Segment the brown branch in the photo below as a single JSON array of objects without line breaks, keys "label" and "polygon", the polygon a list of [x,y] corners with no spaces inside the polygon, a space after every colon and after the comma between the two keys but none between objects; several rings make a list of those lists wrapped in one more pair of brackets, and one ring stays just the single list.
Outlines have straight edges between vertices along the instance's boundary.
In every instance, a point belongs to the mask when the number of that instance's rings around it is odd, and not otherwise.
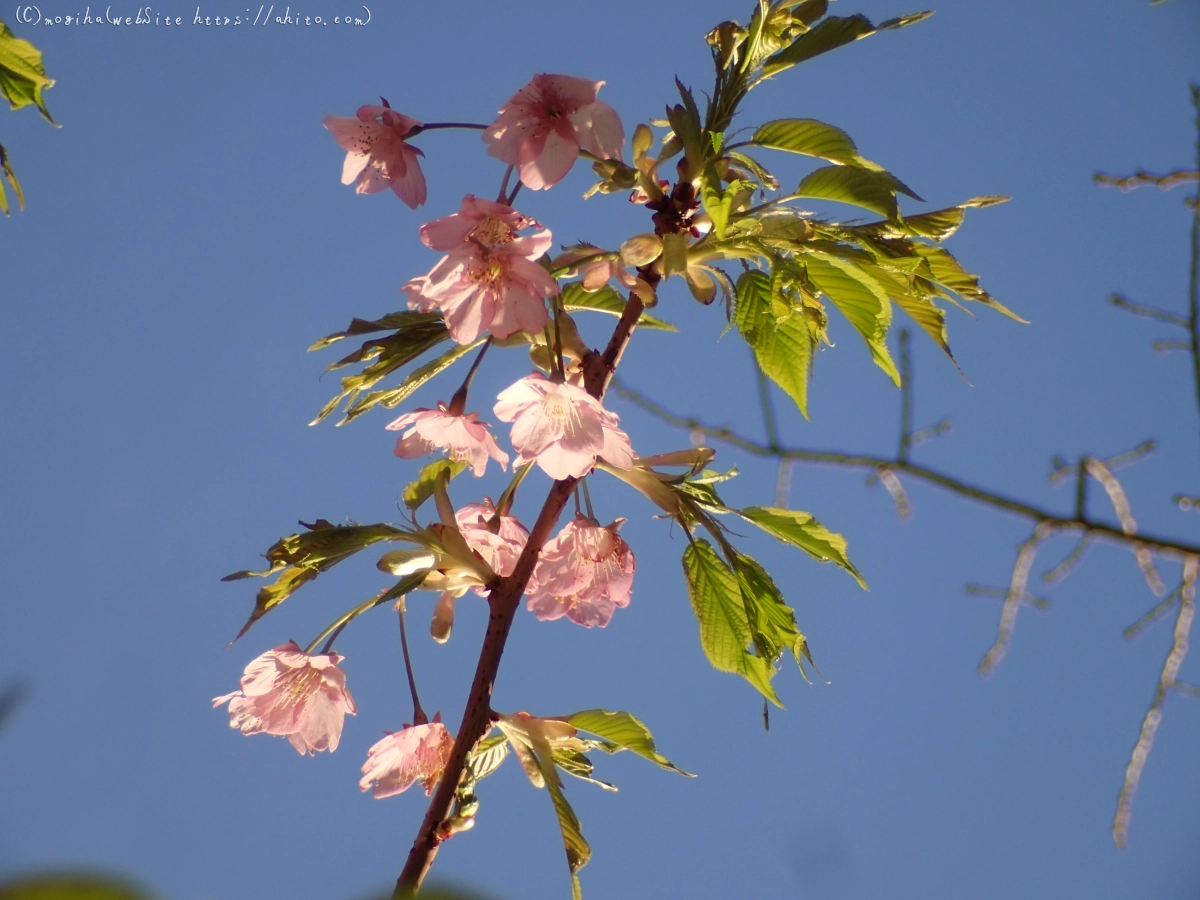
[{"label": "brown branch", "polygon": [[1044,522],[1039,522],[1031,536],[1020,547],[1014,567],[1010,584],[1002,609],[996,640],[979,665],[980,675],[989,674],[1001,661],[1009,648],[1018,610],[1028,595],[1026,590],[1030,573],[1040,545],[1053,534],[1053,529]]},{"label": "brown branch", "polygon": [[1180,540],[1141,533],[1131,536],[1118,527],[1083,516],[1066,516],[974,486],[935,470],[896,459],[870,455],[788,448],[773,449],[745,438],[730,429],[710,426],[696,419],[677,415],[616,380],[613,387],[619,394],[666,423],[705,435],[756,456],[879,472],[883,470],[904,474],[984,505],[1044,524],[1061,533],[1079,533],[1128,546],[1142,545],[1168,557],[1180,559],[1200,554],[1200,547]]},{"label": "brown branch", "polygon": [[[433,862],[442,839],[441,826],[449,815],[463,773],[472,751],[492,726],[491,694],[513,619],[540,553],[573,491],[577,479],[567,478],[553,485],[513,571],[508,577],[498,579],[489,592],[490,619],[464,713],[448,762],[396,885],[393,898],[403,898],[415,895]],[[592,396],[601,399],[645,306],[636,294],[631,294],[604,353],[591,352],[583,358],[584,386]]]}]

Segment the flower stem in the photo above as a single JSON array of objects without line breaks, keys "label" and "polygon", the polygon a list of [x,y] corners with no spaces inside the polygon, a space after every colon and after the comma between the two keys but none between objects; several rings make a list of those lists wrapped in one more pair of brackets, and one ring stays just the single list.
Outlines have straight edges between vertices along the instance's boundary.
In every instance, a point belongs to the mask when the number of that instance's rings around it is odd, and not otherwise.
[{"label": "flower stem", "polygon": [[507,191],[510,178],[514,169],[514,165],[509,165],[506,170],[498,194],[496,203],[503,203],[507,205],[512,205],[507,203]]},{"label": "flower stem", "polygon": [[441,122],[437,123],[429,123],[417,126],[408,132],[405,139],[415,136],[423,131],[445,129],[463,129],[486,130],[489,126],[480,124],[470,123],[448,122]]},{"label": "flower stem", "polygon": [[473,362],[465,378],[463,383],[453,396],[447,411],[452,415],[458,416],[462,415],[466,405],[469,389],[478,368],[491,344],[493,339],[490,335],[483,345],[479,353]]},{"label": "flower stem", "polygon": [[428,719],[420,704],[409,652],[406,634],[405,619],[406,606],[404,597],[401,597],[397,605],[399,614],[399,629],[402,649],[408,683],[410,690],[414,707],[413,720],[414,725],[427,725]]}]

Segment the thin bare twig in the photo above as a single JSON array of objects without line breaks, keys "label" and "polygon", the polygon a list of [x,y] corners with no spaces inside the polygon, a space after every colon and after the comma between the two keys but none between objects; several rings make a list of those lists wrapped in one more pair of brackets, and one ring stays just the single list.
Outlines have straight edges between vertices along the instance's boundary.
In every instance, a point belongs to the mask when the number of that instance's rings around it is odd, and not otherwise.
[{"label": "thin bare twig", "polygon": [[1122,636],[1127,640],[1131,640],[1164,615],[1177,603],[1181,592],[1181,586],[1177,588],[1169,594],[1138,620],[1122,632]]},{"label": "thin bare twig", "polygon": [[1121,528],[1084,516],[1066,516],[967,483],[939,471],[894,459],[871,455],[789,448],[773,449],[741,436],[730,428],[710,426],[694,418],[679,416],[621,382],[613,381],[617,393],[666,423],[738,448],[754,456],[877,472],[885,469],[917,479],[986,506],[1053,527],[1058,533],[1081,533],[1122,545],[1141,544],[1167,557],[1178,559],[1200,554],[1200,546],[1176,539],[1143,533],[1133,536],[1127,535]]},{"label": "thin bare twig", "polygon": [[1026,589],[1030,572],[1039,546],[1053,534],[1053,528],[1044,522],[1040,522],[1035,528],[1031,537],[1021,544],[1014,566],[1010,585],[1002,610],[995,642],[985,655],[979,666],[980,675],[987,675],[1000,663],[1009,648],[1018,610],[1027,594]]},{"label": "thin bare twig", "polygon": [[[1088,458],[1085,463],[1088,474],[1101,483],[1109,497],[1124,532],[1131,537],[1137,533],[1137,524],[1132,514],[1130,505],[1121,485],[1108,468],[1100,461],[1094,458]],[[1150,590],[1156,595],[1160,595],[1167,589],[1154,565],[1152,554],[1145,546],[1135,543],[1132,548],[1137,563]]]},{"label": "thin bare twig", "polygon": [[1179,186],[1196,182],[1200,182],[1200,170],[1177,170],[1164,175],[1157,175],[1140,169],[1128,176],[1114,176],[1097,173],[1093,177],[1096,183],[1105,186],[1113,186],[1122,191],[1128,191],[1147,186],[1154,186],[1165,191]]},{"label": "thin bare twig", "polygon": [[1189,318],[1166,310],[1132,301],[1120,293],[1114,293],[1108,298],[1111,304],[1135,315],[1174,325],[1186,329],[1190,327]]},{"label": "thin bare twig", "polygon": [[882,466],[872,477],[877,479],[887,489],[897,508],[897,514],[900,519],[905,520],[911,516],[912,510],[911,504],[900,480],[891,469]]},{"label": "thin bare twig", "polygon": [[1127,844],[1133,801],[1162,717],[1162,708],[1167,696],[1176,685],[1176,677],[1188,651],[1190,629],[1194,618],[1197,574],[1200,570],[1200,558],[1190,556],[1184,563],[1179,606],[1171,649],[1166,659],[1150,706],[1143,721],[1139,736],[1132,753],[1118,798],[1112,831],[1113,839],[1119,848]]},{"label": "thin bare twig", "polygon": [[1090,535],[1085,534],[1077,543],[1070,553],[1053,569],[1042,575],[1042,581],[1049,585],[1057,584],[1071,574],[1081,561],[1091,543]]},{"label": "thin bare twig", "polygon": [[[974,583],[969,583],[964,586],[964,590],[968,595],[989,597],[997,599],[1007,599],[1010,593],[1009,589],[991,587]],[[1051,605],[1049,600],[1026,592],[1021,598],[1022,604],[1034,607],[1041,612],[1049,611]]]}]

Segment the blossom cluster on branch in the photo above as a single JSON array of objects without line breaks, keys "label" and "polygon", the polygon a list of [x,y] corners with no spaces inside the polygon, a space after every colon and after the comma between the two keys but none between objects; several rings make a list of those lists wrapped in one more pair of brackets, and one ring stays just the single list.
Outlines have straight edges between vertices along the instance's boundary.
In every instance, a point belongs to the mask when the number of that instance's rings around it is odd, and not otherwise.
[{"label": "blossom cluster on branch", "polygon": [[[324,571],[376,543],[409,545],[384,551],[376,567],[398,581],[337,618],[303,650],[292,641],[260,655],[246,669],[239,692],[216,698],[242,733],[286,736],[301,754],[338,747],[346,714],[356,712],[332,645],[345,627],[369,610],[392,603],[399,612],[401,640],[413,703],[411,722],[370,747],[359,787],[382,799],[419,783],[432,799],[397,886],[397,897],[416,892],[442,841],[472,826],[479,806],[474,787],[512,753],[535,785],[551,793],[577,898],[578,872],[592,853],[563,791],[560,771],[593,782],[589,751],[632,751],[667,769],[683,772],[658,753],[648,729],[630,713],[588,709],[565,717],[497,712],[489,706],[492,686],[519,601],[536,617],[603,629],[631,601],[636,554],[619,531],[629,516],[597,517],[588,485],[597,472],[631,486],[682,528],[689,543],[681,561],[703,651],[716,669],[741,675],[769,702],[780,703],[772,682],[787,652],[803,674],[812,661],[807,638],[769,573],[730,539],[737,534],[720,519],[743,521],[866,584],[847,556],[845,540],[799,509],[727,506],[717,487],[737,473],[709,469],[716,453],[702,447],[641,456],[603,395],[636,329],[677,330],[649,313],[673,276],[705,307],[722,295],[725,314],[750,346],[761,369],[805,411],[808,373],[829,329],[829,309],[841,312],[885,374],[899,379],[885,343],[895,303],[949,353],[941,301],[974,301],[1010,315],[940,244],[961,225],[966,208],[988,206],[1005,198],[980,197],[948,209],[902,216],[897,195],[919,199],[901,180],[861,155],[843,130],[812,119],[774,119],[733,142],[731,125],[748,91],[794,65],[875,32],[921,21],[923,13],[873,25],[864,16],[828,17],[826,0],[762,0],[745,26],[725,21],[707,35],[716,78],[704,112],[682,82],[663,119],[637,124],[629,139],[617,111],[597,98],[603,82],[558,74],[537,74],[504,103],[493,123],[424,122],[382,105],[363,105],[353,117],[326,116],[324,124],[346,153],[341,180],[362,195],[390,189],[414,211],[430,197],[415,139],[431,128],[478,129],[489,156],[507,164],[495,201],[466,192],[457,211],[422,224],[418,237],[443,257],[427,272],[400,285],[408,307],[375,320],[359,319],[313,346],[315,350],[353,336],[378,334],[329,368],[360,366],[316,418],[321,421],[343,405],[346,422],[378,406],[392,410],[469,353],[475,360],[451,399],[404,412],[386,428],[400,433],[393,453],[405,460],[439,453],[402,492],[408,522],[335,525],[322,518],[275,543],[266,553],[268,568],[227,577],[271,576],[240,635]],[[436,592],[430,629],[434,641],[450,639],[458,600],[469,594],[486,599],[491,618],[459,731],[426,716],[418,699],[404,626],[407,600],[414,591]],[[548,189],[562,181],[580,157],[589,160],[598,180],[586,194],[623,194],[649,216],[651,230],[632,234],[612,250],[585,241],[553,251],[552,230],[513,204],[521,188]],[[534,371],[495,393],[490,416],[507,426],[511,456],[472,397],[486,354],[526,350]],[[451,481],[466,470],[482,478],[491,460],[512,476],[500,496],[457,506],[450,498]],[[751,150],[792,154],[821,163],[791,192],[778,195],[779,183]],[[517,518],[517,497],[534,467],[555,482],[529,528]],[[848,225],[798,208],[801,199],[857,206],[885,218]],[[617,315],[617,325],[603,350],[589,346],[575,320],[589,311]],[[384,382],[445,341],[451,347],[389,384]],[[437,516],[423,524],[417,515],[431,499]],[[575,515],[559,529],[558,520],[573,497]]]}]

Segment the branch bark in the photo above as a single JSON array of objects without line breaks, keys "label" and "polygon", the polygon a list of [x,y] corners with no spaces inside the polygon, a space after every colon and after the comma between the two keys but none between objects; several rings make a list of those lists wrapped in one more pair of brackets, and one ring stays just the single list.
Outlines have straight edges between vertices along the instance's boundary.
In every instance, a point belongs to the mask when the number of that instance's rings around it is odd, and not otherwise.
[{"label": "branch bark", "polygon": [[[512,622],[541,550],[549,538],[577,482],[574,477],[554,482],[511,576],[498,579],[489,592],[490,618],[464,714],[446,767],[396,885],[392,898],[407,898],[415,895],[435,858],[441,841],[440,825],[449,815],[460,780],[471,752],[492,726],[491,695]],[[645,306],[636,294],[631,294],[607,346],[602,353],[593,351],[583,358],[584,388],[597,399],[602,398]]]}]

